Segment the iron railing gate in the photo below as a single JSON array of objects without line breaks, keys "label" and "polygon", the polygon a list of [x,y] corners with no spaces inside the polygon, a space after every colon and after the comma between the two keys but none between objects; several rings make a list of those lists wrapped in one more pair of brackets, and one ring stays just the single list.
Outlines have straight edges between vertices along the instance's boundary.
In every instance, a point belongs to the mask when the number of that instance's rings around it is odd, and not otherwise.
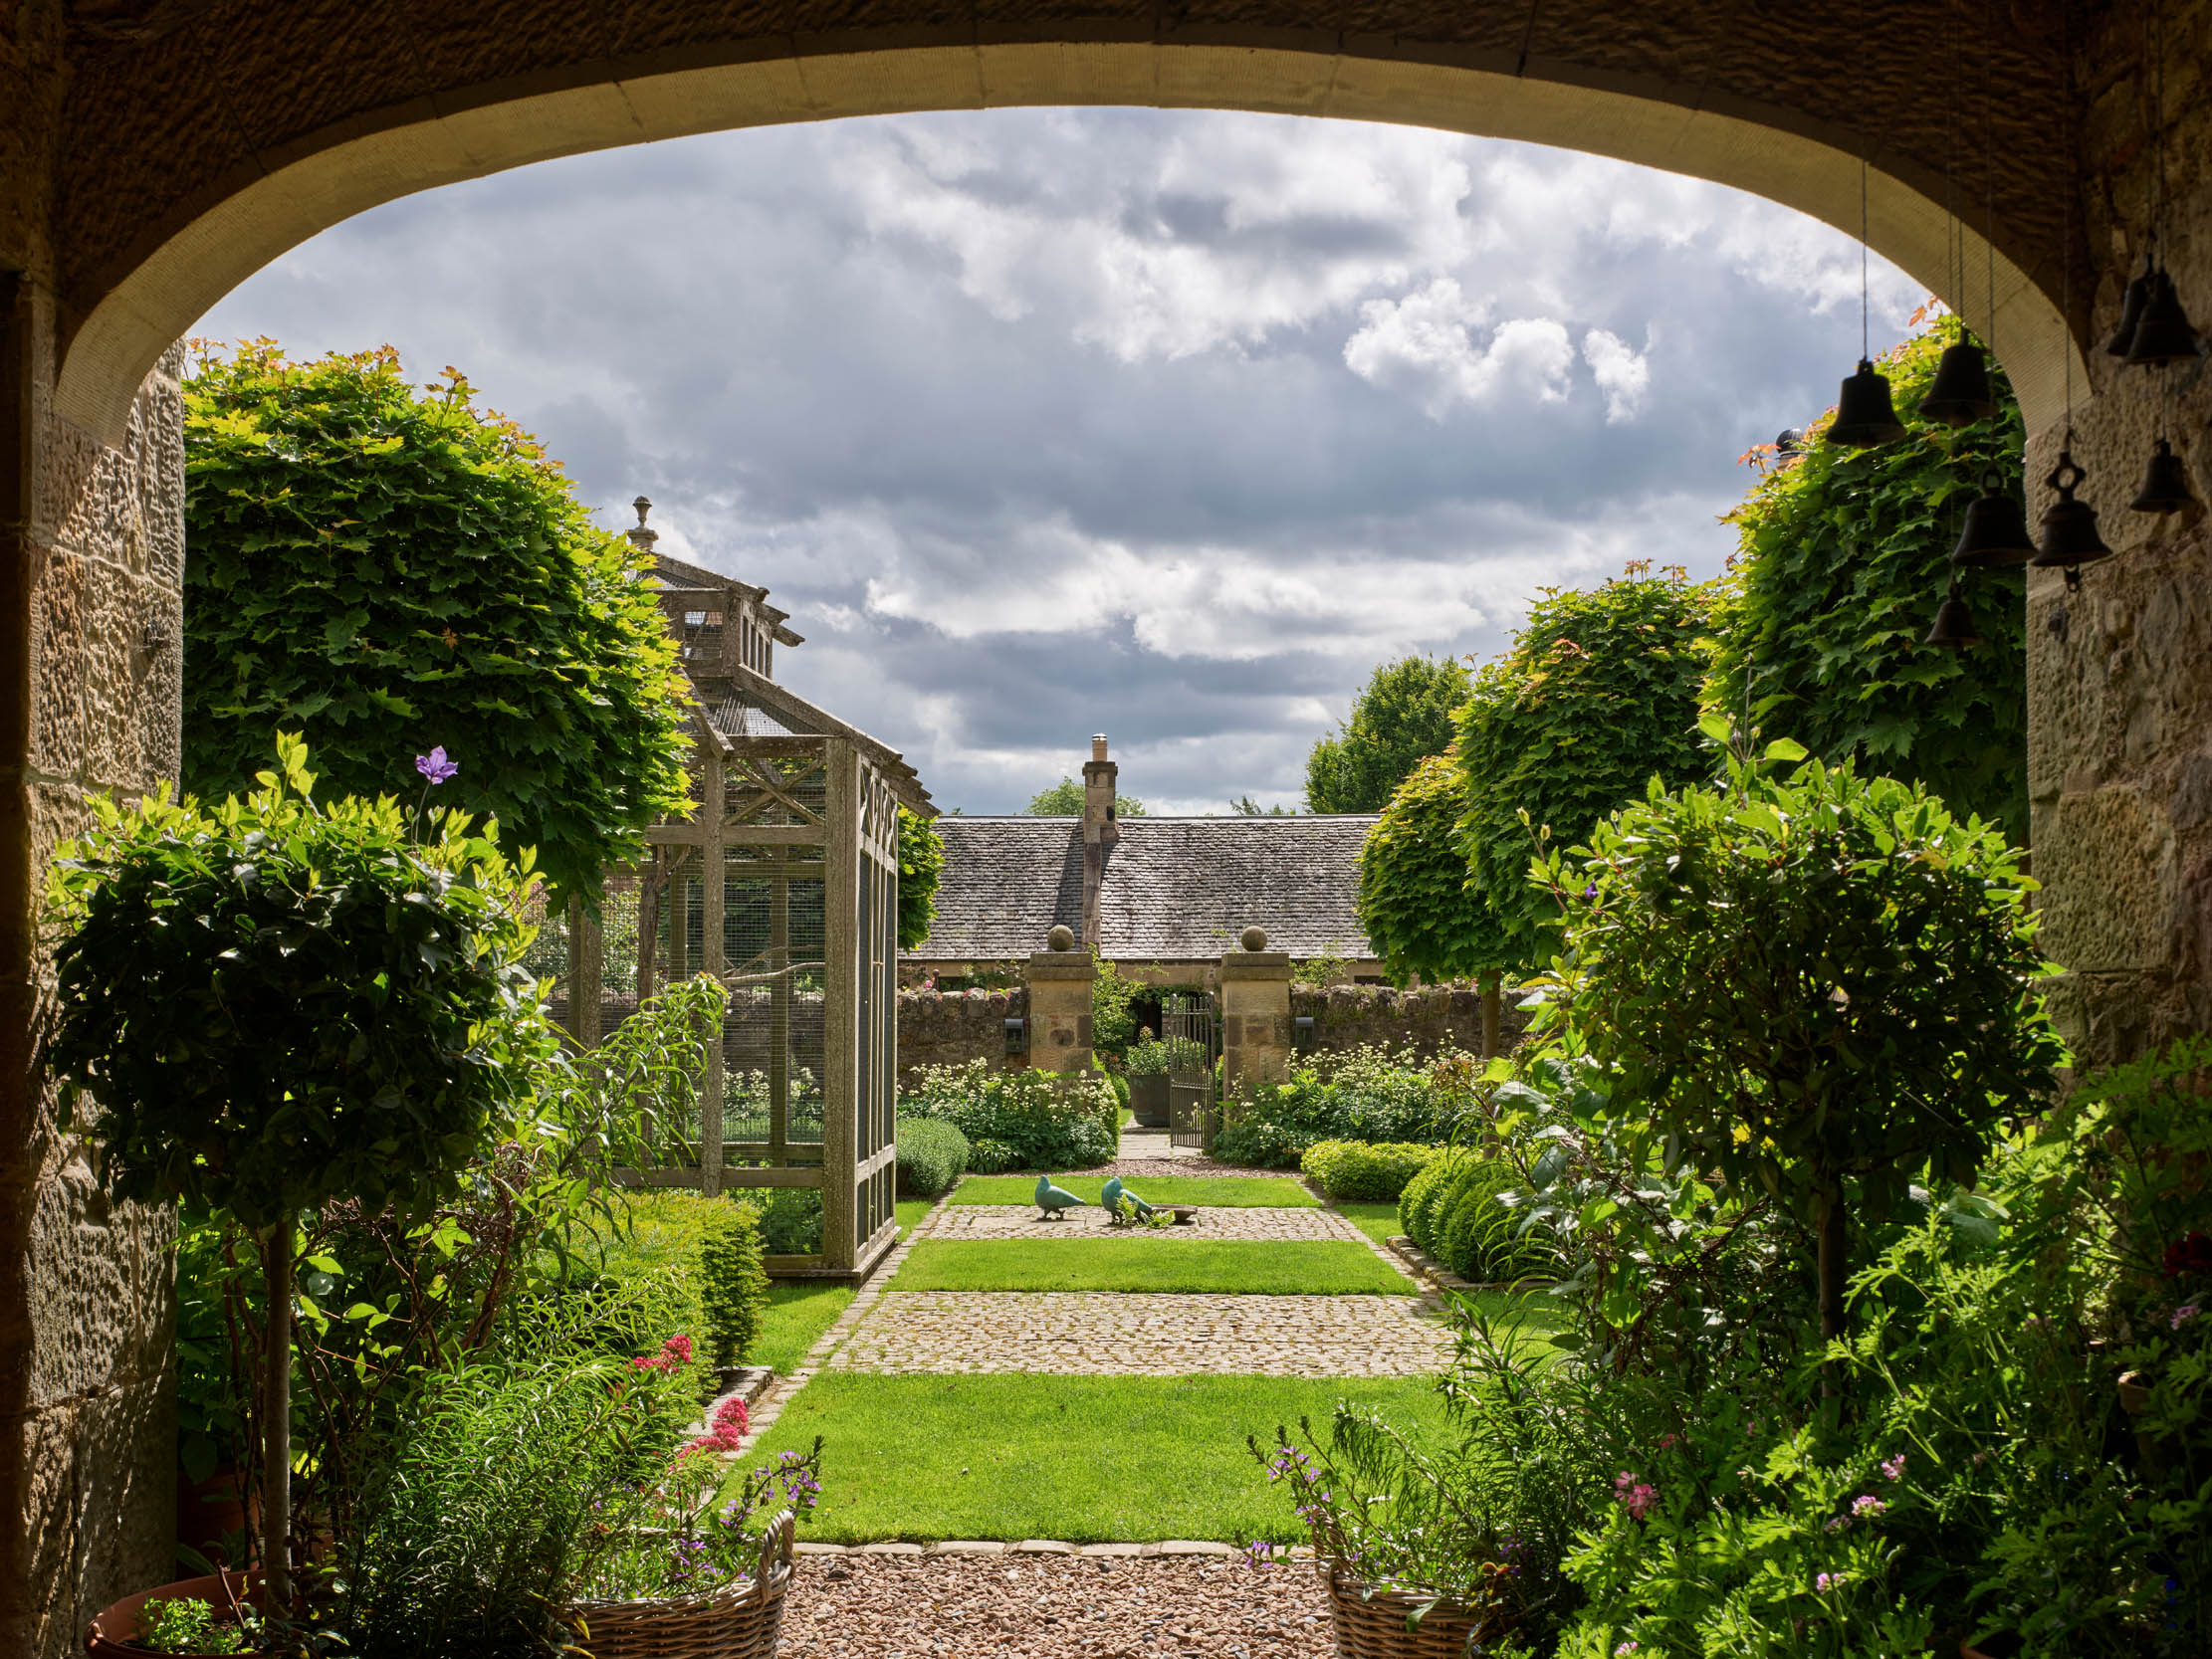
[{"label": "iron railing gate", "polygon": [[1216,1103],[1216,1063],[1218,1053],[1218,1021],[1209,998],[1170,994],[1162,1005],[1162,1039],[1170,1045],[1168,1084],[1171,1145],[1205,1148],[1211,1144]]}]

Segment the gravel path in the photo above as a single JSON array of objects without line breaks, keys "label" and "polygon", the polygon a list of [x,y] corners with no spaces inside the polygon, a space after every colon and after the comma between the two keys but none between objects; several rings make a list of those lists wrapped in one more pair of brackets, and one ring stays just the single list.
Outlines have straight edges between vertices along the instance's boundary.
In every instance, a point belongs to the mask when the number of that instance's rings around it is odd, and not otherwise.
[{"label": "gravel path", "polygon": [[1067,1211],[1058,1222],[1043,1221],[1034,1206],[949,1205],[917,1232],[915,1237],[946,1240],[1117,1238],[1142,1241],[1188,1239],[1242,1240],[1326,1240],[1365,1242],[1367,1235],[1337,1212],[1314,1208],[1261,1208],[1202,1207],[1199,1220],[1192,1225],[1152,1229],[1110,1226],[1105,1210],[1089,1205]]},{"label": "gravel path", "polygon": [[1216,1655],[1223,1659],[1323,1659],[1332,1652],[1325,1592],[1315,1572],[1298,1565],[1255,1571],[1238,1560],[1203,1559],[1106,1560],[1072,1556],[994,1557],[858,1555],[801,1557],[782,1629],[780,1652],[792,1659],[911,1659],[1001,1655],[1008,1659],[1118,1659],[1167,1653]]},{"label": "gravel path", "polygon": [[1163,1177],[1170,1176],[1205,1177],[1224,1176],[1254,1178],[1299,1178],[1297,1170],[1259,1170],[1243,1166],[1226,1164],[1203,1156],[1187,1155],[1170,1158],[1157,1156],[1124,1156],[1103,1164],[1065,1172],[1093,1176],[1120,1175],[1127,1179],[1139,1176]]},{"label": "gravel path", "polygon": [[1307,1377],[1421,1376],[1441,1369],[1451,1353],[1452,1338],[1410,1297],[1063,1292],[1027,1293],[892,1292],[883,1294],[826,1363],[829,1369],[901,1374],[1031,1373],[1170,1376],[1213,1373]]}]

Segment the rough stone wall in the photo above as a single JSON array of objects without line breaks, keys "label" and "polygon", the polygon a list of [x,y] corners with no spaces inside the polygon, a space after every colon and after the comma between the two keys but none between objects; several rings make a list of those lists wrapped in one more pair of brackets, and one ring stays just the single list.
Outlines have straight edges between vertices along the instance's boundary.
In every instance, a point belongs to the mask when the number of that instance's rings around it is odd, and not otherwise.
[{"label": "rough stone wall", "polygon": [[942,992],[922,990],[902,990],[899,997],[898,1020],[899,1073],[902,1084],[921,1067],[964,1065],[980,1058],[1000,1069],[1017,1069],[1029,1064],[1025,1057],[1004,1055],[1004,1021],[1008,1018],[1028,1018],[1028,996],[1025,987],[1008,989]]},{"label": "rough stone wall", "polygon": [[[2080,591],[2069,593],[2057,571],[2029,576],[2030,708],[2029,755],[2035,873],[2043,884],[2044,948],[2070,970],[2051,995],[2058,1022],[2085,1063],[2112,1063],[2182,1033],[2212,1029],[2212,530],[2201,508],[2162,518],[2127,511],[2161,427],[2185,457],[2199,501],[2212,501],[2212,385],[2203,362],[2163,369],[2127,368],[2101,348],[2116,323],[2124,285],[2142,265],[2154,187],[2154,153],[2144,82],[2143,8],[2114,8],[2080,45],[2086,255],[2074,275],[2076,305],[2090,308],[2090,388],[2076,383],[2073,454],[2090,476],[2080,495],[2099,511],[2102,537],[2117,555],[2085,568]],[[2203,0],[2166,0],[2165,140],[2169,217],[2162,251],[2197,326],[2212,329],[2212,107],[2204,94],[2212,10]],[[2040,512],[2064,427],[2037,434],[2030,444],[2031,510]]]},{"label": "rough stone wall", "polygon": [[[1427,1057],[1453,1048],[1478,1053],[1481,1041],[1481,997],[1476,989],[1438,986],[1402,990],[1386,986],[1338,984],[1325,987],[1293,986],[1291,1015],[1314,1017],[1316,1046],[1321,1051],[1340,1051],[1367,1045],[1415,1049]],[[1509,994],[1501,1010],[1500,1041],[1510,1048],[1528,1022]]]}]

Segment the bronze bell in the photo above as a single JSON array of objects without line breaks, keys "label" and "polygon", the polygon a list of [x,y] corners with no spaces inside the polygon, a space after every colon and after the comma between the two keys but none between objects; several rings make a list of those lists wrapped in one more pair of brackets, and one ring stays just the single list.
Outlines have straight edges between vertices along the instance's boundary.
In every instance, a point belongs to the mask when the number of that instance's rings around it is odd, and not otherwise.
[{"label": "bronze bell", "polygon": [[2132,336],[2125,360],[2129,366],[2156,366],[2196,358],[2201,350],[2198,334],[2185,313],[2169,275],[2162,269],[2153,273],[2142,315]]},{"label": "bronze bell", "polygon": [[1980,644],[1981,639],[1954,580],[1939,606],[1929,633],[1922,642],[1924,646],[1954,649],[1961,649]]},{"label": "bronze bell", "polygon": [[2154,268],[2146,258],[2145,270],[2127,283],[2123,293],[2122,311],[2116,328],[2103,348],[2108,355],[2121,358],[2127,357],[2149,295]]},{"label": "bronze bell", "polygon": [[2000,476],[1993,471],[1982,478],[1982,494],[1968,505],[1961,536],[1949,559],[1953,567],[1971,569],[2008,567],[2022,564],[2034,555],[2037,548],[2025,522],[2024,506],[2003,490]]},{"label": "bronze bell", "polygon": [[2087,476],[2067,451],[2062,451],[2058,466],[2045,482],[2057,492],[2058,498],[2046,511],[2042,519],[2042,536],[2039,550],[2030,563],[2035,568],[2060,568],[2067,571],[2070,581],[2080,566],[2110,555],[2111,550],[2103,543],[2098,531],[2096,511],[2075,498],[2075,492]]},{"label": "bronze bell", "polygon": [[1992,391],[1985,355],[1979,346],[1964,337],[1943,350],[1932,385],[1919,407],[1921,418],[1961,427],[1996,413],[1997,404]]},{"label": "bronze bell", "polygon": [[1875,447],[1904,438],[1905,430],[1894,414],[1888,381],[1866,358],[1862,358],[1854,375],[1842,381],[1838,411],[1825,437],[1829,443],[1856,448]]},{"label": "bronze bell", "polygon": [[2194,500],[2184,460],[2173,452],[2167,440],[2161,438],[2149,463],[2141,490],[2130,504],[2130,510],[2138,513],[2161,514],[2176,512],[2192,504]]}]

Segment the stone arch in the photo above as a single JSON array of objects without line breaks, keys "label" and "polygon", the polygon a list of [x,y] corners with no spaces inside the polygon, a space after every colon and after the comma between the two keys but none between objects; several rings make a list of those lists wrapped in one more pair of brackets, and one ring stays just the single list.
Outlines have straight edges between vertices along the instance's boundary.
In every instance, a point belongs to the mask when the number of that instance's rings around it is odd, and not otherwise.
[{"label": "stone arch", "polygon": [[[1089,38],[1065,28],[1049,39],[938,42],[801,49],[784,36],[772,49],[682,65],[583,63],[532,80],[382,105],[266,150],[251,167],[163,207],[84,276],[55,395],[62,417],[111,443],[122,431],[138,384],[179,334],[237,283],[311,236],[372,206],[415,192],[565,154],[753,125],[918,110],[1084,104],[1229,108],[1391,122],[1574,148],[1732,185],[1858,233],[1863,179],[1858,135],[1786,104],[1716,95],[1709,85],[1529,66],[1479,54],[1408,51],[1391,38],[1360,47],[1346,34],[1237,30],[1216,41]],[[1983,281],[1991,246],[1972,223],[1962,223],[1964,283],[1949,280],[1954,260],[1942,171],[1899,150],[1874,148],[1864,175],[1870,244],[1983,327],[1989,311]],[[2031,434],[2058,419],[2068,372],[2087,385],[2076,337],[2054,301],[2051,239],[2006,221],[1995,236],[1995,343],[2020,395]]]}]

